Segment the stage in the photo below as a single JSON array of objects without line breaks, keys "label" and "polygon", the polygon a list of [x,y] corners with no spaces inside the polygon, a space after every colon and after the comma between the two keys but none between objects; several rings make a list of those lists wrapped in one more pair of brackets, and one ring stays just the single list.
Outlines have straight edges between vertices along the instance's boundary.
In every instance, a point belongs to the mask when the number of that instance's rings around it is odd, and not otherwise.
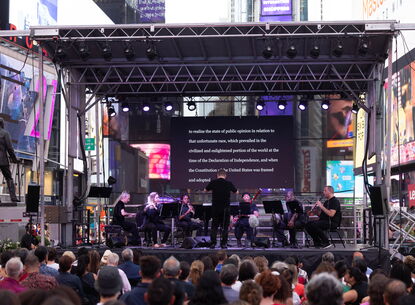
[{"label": "stage", "polygon": [[[358,246],[353,245],[349,245],[344,248],[340,245],[328,249],[302,248],[301,249],[285,248],[238,248],[230,247],[226,249],[227,255],[236,254],[243,258],[247,256],[253,257],[263,255],[268,259],[270,267],[277,260],[282,261],[290,256],[297,256],[303,262],[305,270],[310,273],[318,266],[321,261],[321,256],[326,252],[333,252],[336,261],[341,260],[345,260],[347,264],[351,264],[353,252],[358,251],[362,252],[369,267],[373,269],[381,268],[388,271],[390,267],[390,252],[384,249],[372,248],[366,248],[362,245]],[[207,255],[222,250],[219,248],[212,249],[208,248],[198,248],[190,249],[174,248],[168,246],[164,248],[134,247],[129,247],[140,249],[144,255],[154,255],[158,257],[163,261],[170,256],[174,256],[180,261],[184,260],[190,263],[195,260]],[[102,255],[107,248],[120,255],[123,248],[109,248],[105,246],[93,247]],[[78,248],[57,249],[60,254],[67,250],[71,250],[76,254]]]}]

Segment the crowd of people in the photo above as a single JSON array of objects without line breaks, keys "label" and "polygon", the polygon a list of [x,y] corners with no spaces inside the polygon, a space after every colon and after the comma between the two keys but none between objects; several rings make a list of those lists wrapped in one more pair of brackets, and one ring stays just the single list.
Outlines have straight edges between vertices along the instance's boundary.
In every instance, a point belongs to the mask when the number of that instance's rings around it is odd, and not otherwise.
[{"label": "crowd of people", "polygon": [[125,248],[121,253],[121,259],[117,253],[106,250],[101,256],[95,249],[79,248],[76,254],[68,250],[58,255],[56,249],[39,246],[30,251],[24,248],[13,251],[6,251],[1,254],[0,287],[0,305],[122,305],[211,305],[222,304],[245,305],[272,305],[276,304],[297,305],[404,305],[415,304],[415,257],[408,256],[403,260],[392,259],[390,271],[369,268],[361,251],[354,253],[352,262],[349,266],[345,261],[336,261],[333,253],[327,252],[322,255],[321,262],[316,269],[308,273],[303,268],[302,262],[295,256],[289,257],[282,261],[269,262],[264,256],[248,257],[240,257],[235,254],[229,255],[225,250],[203,255],[192,262],[180,261],[172,255],[163,261],[155,255],[143,255],[140,249]]}]

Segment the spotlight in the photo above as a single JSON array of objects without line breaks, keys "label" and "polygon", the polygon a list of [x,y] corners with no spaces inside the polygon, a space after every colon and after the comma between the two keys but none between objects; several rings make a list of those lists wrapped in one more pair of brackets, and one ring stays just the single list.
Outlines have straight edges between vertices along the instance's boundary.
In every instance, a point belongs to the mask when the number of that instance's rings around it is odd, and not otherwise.
[{"label": "spotlight", "polygon": [[113,117],[116,116],[116,112],[113,105],[109,104],[111,105],[108,105],[108,109],[107,109],[109,117]]},{"label": "spotlight", "polygon": [[359,55],[364,56],[368,53],[368,43],[365,41],[363,41],[360,45],[358,52],[359,52]]},{"label": "spotlight", "polygon": [[327,99],[323,99],[323,101],[321,103],[321,108],[324,110],[328,110],[328,109],[330,105],[330,101]]},{"label": "spotlight", "polygon": [[150,105],[146,103],[144,104],[143,105],[142,109],[144,112],[148,112],[150,109]]},{"label": "spotlight", "polygon": [[133,47],[129,44],[124,48],[124,54],[126,58],[126,59],[130,61],[134,59],[135,55]]},{"label": "spotlight", "polygon": [[123,112],[128,112],[130,109],[129,105],[126,103],[122,103],[121,106]]},{"label": "spotlight", "polygon": [[297,51],[295,45],[291,44],[288,49],[286,53],[288,58],[292,58],[291,59],[296,57],[297,53]]},{"label": "spotlight", "polygon": [[110,61],[112,58],[112,52],[110,46],[107,44],[105,44],[102,48],[102,55],[105,60]]},{"label": "spotlight", "polygon": [[284,111],[286,109],[287,103],[285,100],[281,100],[279,101],[277,106],[280,111]]},{"label": "spotlight", "polygon": [[172,111],[173,109],[173,105],[169,102],[168,102],[164,104],[164,107],[166,111]]},{"label": "spotlight", "polygon": [[302,111],[306,110],[308,102],[308,100],[304,98],[302,98],[299,103],[298,105],[298,109]]},{"label": "spotlight", "polygon": [[355,102],[352,107],[352,111],[351,109],[352,113],[353,113],[357,114],[359,110],[359,107]]},{"label": "spotlight", "polygon": [[82,60],[86,60],[89,57],[90,53],[88,47],[85,43],[81,43],[79,47],[79,53]]},{"label": "spotlight", "polygon": [[338,57],[342,56],[343,52],[343,44],[340,42],[338,42],[334,50],[333,51],[333,55],[337,57]]},{"label": "spotlight", "polygon": [[149,60],[151,61],[157,58],[158,56],[157,50],[156,49],[154,45],[150,45],[147,49],[146,51],[146,55]]},{"label": "spotlight", "polygon": [[265,59],[270,59],[273,55],[273,51],[270,45],[267,45],[263,51],[262,54]]},{"label": "spotlight", "polygon": [[259,111],[261,111],[265,108],[265,104],[264,101],[260,100],[261,101],[257,101],[256,105],[256,109]]},{"label": "spotlight", "polygon": [[196,103],[193,101],[189,101],[188,100],[187,105],[189,111],[193,111],[196,110]]},{"label": "spotlight", "polygon": [[66,58],[66,54],[62,46],[58,46],[55,53],[55,57],[59,59],[60,60],[62,60]]},{"label": "spotlight", "polygon": [[310,56],[315,59],[319,57],[320,53],[320,50],[318,45],[314,45],[310,51]]}]

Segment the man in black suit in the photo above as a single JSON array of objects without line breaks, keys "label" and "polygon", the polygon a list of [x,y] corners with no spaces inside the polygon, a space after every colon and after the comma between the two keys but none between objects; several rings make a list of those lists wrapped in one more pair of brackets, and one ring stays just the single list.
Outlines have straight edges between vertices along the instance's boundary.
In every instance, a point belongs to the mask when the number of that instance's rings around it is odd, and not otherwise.
[{"label": "man in black suit", "polygon": [[9,164],[9,156],[13,164],[19,162],[16,156],[10,139],[10,135],[8,131],[4,129],[4,122],[2,118],[0,118],[0,169],[3,175],[6,180],[10,196],[11,201],[16,202],[20,201],[16,196],[15,190],[15,186],[12,177]]},{"label": "man in black suit", "polygon": [[211,239],[211,248],[215,248],[216,244],[217,232],[219,226],[222,226],[221,247],[223,249],[227,247],[228,235],[228,229],[230,221],[230,213],[229,209],[230,203],[230,193],[232,192],[236,194],[237,190],[231,181],[226,180],[227,172],[223,169],[219,169],[217,173],[217,179],[212,180],[206,187],[204,191],[212,191],[212,216]]}]

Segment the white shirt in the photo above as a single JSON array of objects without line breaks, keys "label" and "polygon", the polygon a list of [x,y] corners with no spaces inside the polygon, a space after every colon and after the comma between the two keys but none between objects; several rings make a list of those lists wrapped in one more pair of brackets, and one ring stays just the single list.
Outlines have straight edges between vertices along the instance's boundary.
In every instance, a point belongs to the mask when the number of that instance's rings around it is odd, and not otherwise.
[{"label": "white shirt", "polygon": [[125,293],[129,291],[131,291],[131,286],[126,275],[124,271],[118,268],[119,273],[122,280],[123,285],[122,292]]},{"label": "white shirt", "polygon": [[58,263],[54,263],[50,264],[48,262],[47,266],[52,268],[56,270],[59,270],[59,264]]}]

